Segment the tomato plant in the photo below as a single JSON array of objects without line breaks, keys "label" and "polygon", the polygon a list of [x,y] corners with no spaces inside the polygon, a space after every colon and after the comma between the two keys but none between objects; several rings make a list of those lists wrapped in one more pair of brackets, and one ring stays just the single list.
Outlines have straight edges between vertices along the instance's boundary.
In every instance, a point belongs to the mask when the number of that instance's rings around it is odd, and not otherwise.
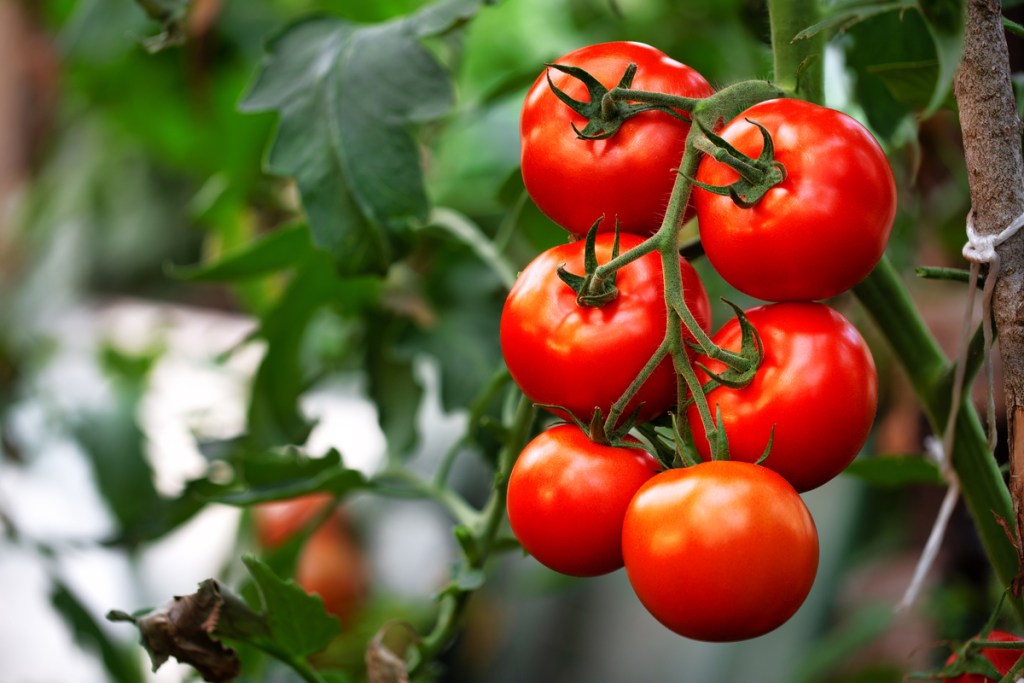
[{"label": "tomato plant", "polygon": [[[812,302],[785,302],[757,307],[745,313],[763,341],[764,361],[751,382],[742,388],[717,387],[708,394],[712,415],[719,409],[728,439],[730,458],[750,462],[759,460],[771,440],[770,454],[763,464],[784,476],[800,492],[813,489],[832,479],[852,461],[866,441],[874,421],[877,404],[877,374],[872,354],[857,329],[841,314],[824,304]],[[740,348],[740,325],[733,318],[712,337],[716,344],[728,349]],[[688,408],[688,419],[698,451],[707,460],[711,455],[696,408]],[[721,362],[697,359],[715,373],[723,369]]]},{"label": "tomato plant", "polygon": [[[617,271],[617,298],[602,306],[579,306],[574,290],[558,278],[557,269],[562,264],[572,273],[584,272],[584,244],[583,240],[550,248],[536,257],[520,274],[505,303],[500,323],[500,342],[506,365],[521,390],[536,403],[559,406],[586,422],[597,407],[606,415],[657,349],[665,333],[666,319],[662,265],[657,253],[649,253]],[[676,378],[670,359],[662,362],[627,405],[626,415],[639,408],[640,420],[663,414],[676,403]],[[710,306],[704,286],[689,262],[679,259],[687,300],[698,322],[706,329],[710,321]],[[599,262],[606,262],[611,256],[614,238],[609,232],[597,235],[596,252]],[[638,235],[621,234],[621,249],[626,251],[643,241]]]},{"label": "tomato plant", "polygon": [[714,461],[660,473],[643,485],[629,505],[623,525],[622,548],[628,579],[641,602],[658,621],[681,636],[708,641],[732,641],[755,637],[773,630],[792,616],[804,601],[815,578],[818,562],[818,539],[814,521],[799,495],[781,476],[761,466],[735,461]]},{"label": "tomato plant", "polygon": [[[751,207],[739,206],[730,198],[696,187],[691,198],[697,213],[702,243],[709,261],[728,283],[750,296],[769,301],[825,299],[845,291],[862,280],[878,262],[885,250],[896,210],[896,189],[891,168],[883,150],[862,124],[840,112],[793,98],[759,102],[739,115],[720,132],[720,136],[741,153],[757,158],[765,144],[762,133],[754,123],[765,126],[774,143],[774,159],[784,167],[784,178]],[[739,178],[737,171],[707,155],[701,162],[695,179],[710,186],[727,186]]]},{"label": "tomato plant", "polygon": [[[242,309],[248,332],[216,359],[243,387],[248,406],[233,406],[229,439],[217,419],[188,425],[210,467],[174,489],[145,457],[154,421],[118,404],[119,425],[91,429],[69,411],[68,429],[85,447],[115,524],[100,542],[132,556],[212,503],[254,507],[255,536],[268,551],[293,538],[282,552],[242,559],[257,589],[235,597],[211,578],[195,603],[213,608],[198,642],[187,640],[171,653],[214,681],[235,677],[229,643],[244,644],[245,677],[279,674],[259,658],[269,654],[309,683],[364,677],[358,665],[311,656],[320,649],[366,649],[370,680],[426,680],[469,659],[442,654],[453,645],[484,652],[456,633],[497,554],[509,548],[504,516],[529,553],[562,572],[589,576],[624,564],[637,593],[658,619],[683,635],[716,641],[752,637],[778,626],[801,603],[815,574],[815,527],[797,494],[835,477],[865,441],[879,392],[870,354],[847,322],[816,301],[852,287],[914,389],[932,434],[945,434],[946,512],[961,493],[995,577],[988,594],[1019,585],[1024,490],[1007,486],[971,401],[949,410],[979,371],[993,334],[976,333],[959,362],[946,358],[884,251],[895,208],[895,183],[879,144],[852,118],[805,101],[824,102],[824,41],[836,31],[846,36],[830,46],[851,77],[832,93],[882,139],[907,182],[898,266],[911,262],[909,245],[949,246],[909,230],[976,220],[979,234],[994,236],[1020,212],[1021,164],[999,161],[998,146],[1020,154],[1019,117],[1009,74],[976,62],[1013,24],[1014,3],[955,3],[955,12],[885,2],[873,9],[807,0],[692,5],[659,0],[628,17],[632,36],[669,36],[662,49],[626,42],[593,44],[554,60],[528,90],[544,56],[565,52],[568,42],[622,30],[612,2],[566,15],[558,4],[435,0],[400,16],[399,3],[342,3],[326,13],[269,26],[311,3],[256,0],[253,12],[228,11],[224,2],[137,2],[160,26],[149,48],[192,41],[180,58],[150,60],[130,103],[120,80],[142,54],[113,54],[114,41],[139,33],[105,15],[98,2],[10,4],[4,37],[55,21],[65,40],[19,40],[32,68],[17,70],[16,80],[42,71],[48,44],[63,65],[10,101],[98,103],[96,116],[1,117],[6,140],[33,137],[6,129],[15,118],[70,122],[82,154],[59,154],[53,169],[21,144],[11,158],[47,181],[23,201],[32,230],[15,228],[5,262],[14,279],[50,245],[17,240],[51,233],[44,222],[111,226],[107,212],[164,217],[178,255],[203,253],[210,261],[175,268],[177,283],[222,281],[231,291],[172,292],[168,300]],[[429,616],[421,605],[382,601],[379,637],[338,627],[292,576],[350,625],[367,588],[354,540],[326,507],[350,495],[427,499],[453,523],[452,568]],[[41,347],[21,337],[40,327],[38,287],[4,287],[0,349],[0,450],[5,468],[34,462],[21,403]],[[944,279],[988,282],[1006,380],[1007,434],[1020,433],[1020,311],[1006,288],[1022,269],[1006,231],[1001,256]],[[678,260],[684,222],[699,208],[702,243],[682,247],[689,254],[703,251],[728,282],[752,296],[784,303],[750,312],[765,348],[739,322],[708,339],[708,300],[690,265]],[[955,89],[968,162],[962,172],[945,134],[958,124],[945,108],[953,71],[983,73],[1011,95],[1004,122],[970,112],[963,82]],[[37,537],[7,502],[0,511],[1,534],[59,568],[63,544]],[[87,646],[116,657],[53,571],[51,598]],[[515,284],[519,259],[560,232],[541,212],[578,238],[594,224],[598,252],[579,242],[543,253]],[[104,274],[146,254],[113,250],[97,232],[103,286],[140,282],[133,273]],[[354,444],[335,431],[351,401],[369,401],[367,443]],[[136,390],[157,360],[104,352],[105,371],[131,376]],[[537,402],[565,417],[607,416],[591,424],[596,444],[575,426],[538,430]],[[985,10],[995,30],[970,42],[959,19]],[[853,511],[841,486],[822,503],[831,521]],[[81,183],[86,206],[51,202],[49,191]],[[847,561],[832,554],[825,584],[839,596]],[[915,414],[902,444],[907,455],[923,442],[925,421]],[[762,18],[770,22],[771,70],[763,40],[742,40]],[[786,681],[812,677],[759,658],[756,665]],[[46,90],[59,73],[78,74],[66,99]],[[42,276],[93,273],[40,258]],[[935,480],[936,469],[919,461],[896,478]],[[846,632],[862,615],[834,609],[827,620]],[[641,420],[628,425],[668,472],[623,435],[629,412]],[[259,504],[300,491],[331,492],[274,507]],[[1024,456],[1010,441],[1010,482],[1021,480]],[[418,551],[399,544],[423,579],[434,577]],[[409,611],[406,641],[383,637]],[[990,89],[975,86],[983,110],[998,109]],[[1010,591],[1005,602],[1024,624],[1024,601]],[[715,371],[724,385],[704,396],[699,384]],[[702,454],[735,459],[694,463],[688,433]],[[610,255],[611,230],[619,225],[625,253]],[[493,476],[459,476],[467,459]],[[275,36],[257,63],[256,34]],[[439,449],[436,429],[450,426],[450,447]],[[864,462],[866,480],[892,463]],[[507,117],[521,110],[520,146]],[[690,391],[696,406],[668,414]],[[694,341],[709,373],[694,372]],[[271,115],[240,121],[233,108]],[[526,191],[508,177],[520,163]],[[299,551],[297,573],[279,571]],[[696,64],[708,80],[666,52]]]},{"label": "tomato plant", "polygon": [[577,425],[559,424],[541,433],[528,444],[519,456],[509,478],[507,505],[510,526],[524,549],[540,563],[556,571],[573,576],[595,576],[613,571],[623,566],[621,543],[622,525],[627,506],[638,488],[661,469],[659,463],[636,442],[636,448],[595,444]]},{"label": "tomato plant", "polygon": [[[1001,676],[1005,676],[1016,663],[1024,653],[1024,648],[1018,649],[987,648],[983,647],[979,652],[981,656],[988,660]],[[998,680],[991,678],[979,673],[964,673],[953,677],[943,679],[944,683],[993,683]],[[1024,641],[1021,637],[1004,631],[992,631],[981,639],[985,640],[1003,642],[1011,642]],[[946,661],[947,665],[955,661],[958,657],[954,653]]]},{"label": "tomato plant", "polygon": [[[653,233],[660,224],[684,147],[690,123],[662,111],[646,111],[628,119],[610,139],[581,140],[572,126],[583,129],[588,120],[567,106],[553,92],[547,80],[573,99],[590,101],[586,85],[577,78],[549,67],[535,82],[526,96],[521,117],[521,151],[522,173],[527,190],[539,208],[555,222],[573,234],[582,235],[603,215],[602,230],[614,230],[616,218],[624,232]],[[638,66],[631,88],[698,98],[712,94],[711,86],[695,69],[674,60],[652,46],[633,42],[610,42],[583,47],[555,60],[556,64],[583,68],[609,90],[616,86],[631,62]]]}]

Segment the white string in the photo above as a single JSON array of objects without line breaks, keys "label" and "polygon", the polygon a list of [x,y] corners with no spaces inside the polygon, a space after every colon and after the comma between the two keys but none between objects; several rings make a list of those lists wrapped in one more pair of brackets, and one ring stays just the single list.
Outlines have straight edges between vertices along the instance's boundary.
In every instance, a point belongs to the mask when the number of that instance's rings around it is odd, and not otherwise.
[{"label": "white string", "polygon": [[945,449],[942,442],[930,434],[924,441],[925,453],[939,468],[943,478],[948,485],[947,491],[939,510],[936,520],[930,533],[910,584],[894,610],[898,613],[909,610],[916,600],[927,576],[938,555],[944,535],[959,497],[960,489],[959,480],[949,458],[950,451]]},{"label": "white string", "polygon": [[[987,416],[989,449],[993,451],[998,441],[998,430],[995,417],[994,386],[993,368],[988,351],[991,347],[993,334],[992,325],[992,304],[994,293],[994,287],[1000,268],[1000,258],[997,251],[997,247],[1015,235],[1024,225],[1024,212],[999,233],[990,235],[978,235],[974,227],[974,214],[973,209],[968,213],[966,230],[969,239],[963,249],[963,257],[972,263],[970,278],[970,292],[969,296],[973,299],[977,279],[981,264],[988,264],[989,268],[985,278],[982,301],[982,324],[984,344],[985,369],[987,388]],[[964,327],[971,323],[967,320]]]},{"label": "white string", "polygon": [[985,280],[982,301],[982,323],[988,400],[987,411],[989,451],[994,449],[998,439],[998,431],[995,418],[992,365],[988,352],[992,342],[992,298],[1000,264],[997,248],[1024,227],[1024,212],[997,235],[978,235],[974,228],[974,209],[968,213],[966,224],[968,240],[963,249],[963,257],[971,263],[968,288],[968,298],[955,368],[950,409],[941,442],[932,435],[925,439],[925,453],[936,463],[948,488],[909,586],[895,609],[897,613],[908,610],[917,599],[925,579],[936,559],[946,530],[960,493],[960,483],[952,464],[952,453],[956,419],[960,409],[964,388],[965,368],[976,294],[976,285],[982,264],[989,264]]}]

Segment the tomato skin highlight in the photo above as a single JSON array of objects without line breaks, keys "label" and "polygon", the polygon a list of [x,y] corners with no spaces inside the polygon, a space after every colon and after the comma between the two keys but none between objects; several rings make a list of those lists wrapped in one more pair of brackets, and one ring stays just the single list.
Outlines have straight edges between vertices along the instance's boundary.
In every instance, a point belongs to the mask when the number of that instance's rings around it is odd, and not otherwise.
[{"label": "tomato skin highlight", "polygon": [[[1020,649],[981,648],[980,654],[990,661],[999,673],[1004,676],[1008,673],[1024,652],[1024,647]],[[996,683],[998,679],[993,679],[980,674],[965,673],[951,678],[944,678],[943,683]],[[1024,640],[1018,636],[1007,632],[994,630],[982,639],[991,641],[1010,642],[1021,641],[1024,646]],[[947,659],[946,664],[953,662],[957,657],[954,653]]]},{"label": "tomato skin highlight", "polygon": [[599,575],[615,571],[623,566],[621,543],[623,517],[636,489],[662,469],[657,460],[638,445],[634,449],[595,444],[576,425],[560,424],[542,432],[526,446],[514,465],[508,484],[507,511],[513,532],[526,551],[542,564],[563,574],[582,577]]},{"label": "tomato skin highlight", "polygon": [[[653,251],[617,271],[618,297],[601,307],[578,306],[575,292],[557,277],[557,267],[563,263],[571,273],[584,274],[584,241],[577,241],[543,251],[522,271],[505,302],[500,323],[500,340],[503,357],[514,380],[529,398],[539,404],[562,406],[586,423],[598,406],[605,416],[658,348],[665,335],[666,317],[661,256]],[[670,358],[663,360],[626,407],[625,416],[641,405],[640,421],[668,412],[677,402],[675,373]],[[706,291],[693,267],[680,257],[686,303],[703,329],[708,329],[712,313]],[[610,260],[615,235],[603,232],[596,237],[596,252],[600,264]],[[620,236],[620,247],[623,252],[643,242],[643,237],[625,233]]]},{"label": "tomato skin highlight", "polygon": [[643,485],[630,503],[623,525],[622,543],[625,566],[630,583],[642,604],[662,625],[687,638],[716,643],[748,639],[768,633],[786,622],[803,603],[813,583],[818,565],[818,539],[814,521],[799,495],[781,476],[763,467],[736,461],[713,461],[660,473]]},{"label": "tomato skin highlight", "polygon": [[[706,396],[713,416],[720,407],[731,459],[756,463],[772,436],[772,450],[763,465],[782,474],[800,493],[814,489],[835,477],[855,458],[870,434],[877,408],[877,372],[872,354],[856,328],[843,315],[824,304],[811,302],[787,302],[756,307],[745,312],[749,320],[758,331],[764,346],[764,359],[752,382],[739,390],[719,386]],[[691,405],[686,414],[699,454],[707,461],[711,456],[703,425],[695,406]],[[711,339],[725,349],[738,350],[742,339],[738,321],[732,318]],[[726,367],[720,362],[699,358],[710,370],[721,373]],[[703,383],[709,377],[698,369],[698,377]]]},{"label": "tomato skin highlight", "polygon": [[[718,134],[741,152],[756,158],[764,146],[761,132],[746,119],[760,123],[772,134],[776,160],[786,168],[786,177],[751,208],[740,208],[729,198],[695,187],[691,199],[697,213],[702,243],[710,263],[726,281],[740,291],[765,301],[820,300],[839,294],[861,281],[879,261],[886,247],[896,210],[897,198],[894,177],[884,151],[866,129],[846,114],[797,99],[778,99],[755,104],[726,125]],[[695,179],[713,186],[729,185],[740,177],[734,170],[707,155],[701,160]]]},{"label": "tomato skin highlight", "polygon": [[[612,137],[602,140],[580,140],[571,125],[582,130],[588,122],[557,98],[548,85],[547,78],[575,100],[589,101],[588,89],[580,80],[550,67],[538,77],[526,96],[521,115],[521,152],[522,174],[527,190],[539,208],[556,223],[575,235],[583,236],[597,219],[604,215],[601,230],[614,230],[616,217],[622,231],[650,234],[660,225],[683,153],[690,123],[663,112],[647,111],[627,120]],[[554,63],[583,68],[609,89],[616,87],[630,62],[638,66],[631,88],[697,98],[709,97],[714,90],[696,70],[672,59],[652,46],[634,42],[609,42],[582,47],[559,58]]]}]

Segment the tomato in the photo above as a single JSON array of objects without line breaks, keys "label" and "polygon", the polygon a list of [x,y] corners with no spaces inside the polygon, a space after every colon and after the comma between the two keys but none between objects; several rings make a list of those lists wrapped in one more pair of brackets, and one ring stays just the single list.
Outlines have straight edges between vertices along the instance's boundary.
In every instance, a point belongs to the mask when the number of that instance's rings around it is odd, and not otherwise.
[{"label": "tomato", "polygon": [[803,603],[814,581],[818,563],[818,536],[812,517],[799,495],[782,477],[764,467],[736,461],[715,461],[660,473],[643,485],[630,503],[623,523],[622,546],[627,577],[642,604],[657,620],[672,631],[692,639],[721,642],[753,638],[773,630],[789,619]]},{"label": "tomato", "polygon": [[[787,176],[751,208],[740,208],[730,199],[695,187],[691,197],[698,217],[701,240],[710,263],[729,284],[748,295],[769,301],[826,299],[848,289],[864,278],[880,259],[886,246],[896,210],[896,191],[892,170],[882,149],[866,129],[846,114],[793,98],[765,101],[747,109],[727,125],[719,134],[741,152],[756,158],[764,146],[761,132],[748,119],[764,126],[773,137],[776,160],[784,165]],[[735,171],[708,155],[701,160],[695,179],[713,186],[729,185],[740,177]]]},{"label": "tomato", "polygon": [[[991,662],[996,669],[1004,677],[1024,653],[1024,648],[1015,649],[982,648],[979,653]],[[993,679],[980,674],[965,673],[951,678],[943,679],[944,683],[994,683],[999,679]],[[1012,642],[1024,640],[1018,636],[1003,631],[992,631],[982,639],[1003,642]],[[954,654],[947,659],[946,665],[952,662],[958,657]]]},{"label": "tomato", "polygon": [[[818,487],[840,473],[858,453],[871,431],[877,405],[877,374],[872,354],[856,328],[838,312],[823,304],[811,302],[787,302],[758,307],[745,312],[763,341],[764,359],[752,382],[739,390],[719,386],[707,396],[712,416],[720,409],[732,459],[753,462],[760,458],[774,430],[771,452],[764,465],[780,473],[800,492]],[[731,319],[711,339],[722,348],[739,350],[741,334],[737,319]],[[696,407],[691,405],[686,414],[699,452],[707,460],[710,456],[706,435]],[[711,370],[718,373],[726,368],[720,362],[698,359]],[[698,371],[702,383],[708,377]]]},{"label": "tomato", "polygon": [[613,571],[623,566],[621,545],[622,525],[627,506],[639,487],[661,469],[656,459],[638,445],[635,449],[595,444],[575,425],[561,424],[544,431],[527,444],[514,465],[508,484],[507,511],[513,532],[526,551],[542,564],[556,571],[573,576],[595,576]]},{"label": "tomato", "polygon": [[[574,234],[583,235],[599,217],[605,216],[601,229],[613,231],[617,217],[624,232],[651,233],[660,225],[684,149],[689,123],[661,111],[646,111],[627,120],[615,134],[605,140],[580,140],[572,126],[582,129],[588,122],[556,97],[549,87],[548,79],[573,99],[590,101],[586,85],[574,77],[549,67],[535,82],[526,96],[521,117],[521,151],[522,173],[527,190],[539,208],[556,223]],[[699,73],[650,46],[633,42],[609,42],[577,49],[554,61],[558,64],[583,68],[610,90],[618,84],[630,62],[638,65],[632,88],[690,97],[708,97],[713,89]]]},{"label": "tomato", "polygon": [[[605,416],[655,352],[665,335],[666,316],[661,256],[653,251],[617,271],[618,296],[608,304],[598,307],[578,306],[575,291],[559,279],[556,268],[563,263],[571,273],[583,274],[584,241],[577,241],[543,251],[521,272],[504,305],[500,326],[500,342],[506,365],[522,391],[536,403],[561,406],[586,422],[598,406]],[[627,405],[627,416],[643,402],[639,419],[648,419],[668,411],[676,402],[676,377],[670,358],[664,360]],[[680,259],[686,301],[700,325],[706,330],[711,316],[707,294],[695,270],[685,260]],[[604,232],[597,237],[596,252],[600,264],[610,260],[614,235]],[[644,241],[639,235],[621,234],[621,250],[626,251]]]},{"label": "tomato", "polygon": [[316,493],[291,499],[259,504],[252,508],[253,525],[258,543],[265,549],[271,550],[279,547],[301,531],[326,509],[333,502],[333,496],[328,493]]},{"label": "tomato", "polygon": [[338,618],[343,626],[352,626],[367,598],[369,582],[368,572],[361,549],[352,534],[346,527],[342,518],[336,516],[331,518],[312,533],[300,550],[295,571],[295,582],[307,592],[320,596],[328,612]]}]

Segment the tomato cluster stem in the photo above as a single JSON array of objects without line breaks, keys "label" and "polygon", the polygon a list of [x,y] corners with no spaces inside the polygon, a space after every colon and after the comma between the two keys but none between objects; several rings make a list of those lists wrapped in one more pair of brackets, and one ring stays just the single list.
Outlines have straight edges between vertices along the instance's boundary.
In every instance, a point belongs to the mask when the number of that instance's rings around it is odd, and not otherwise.
[{"label": "tomato cluster stem", "polygon": [[725,436],[721,435],[699,379],[691,363],[683,328],[705,356],[721,361],[736,371],[745,372],[752,369],[750,356],[718,347],[701,327],[685,302],[683,281],[679,261],[679,243],[685,212],[699,163],[706,150],[715,148],[707,134],[720,120],[728,119],[756,103],[782,95],[776,87],[761,81],[748,81],[725,89],[705,99],[682,102],[683,98],[653,93],[615,88],[604,97],[654,103],[686,109],[694,120],[661,226],[655,234],[639,245],[621,254],[597,268],[594,275],[606,279],[618,269],[645,255],[657,251],[662,259],[666,313],[666,329],[663,341],[633,382],[613,406],[605,422],[605,429],[610,432],[615,429],[628,403],[665,357],[671,357],[678,378],[677,421],[682,419],[681,412],[691,399],[695,403],[715,457],[727,457]]},{"label": "tomato cluster stem", "polygon": [[618,87],[607,91],[602,101],[602,107],[608,106],[613,107],[616,102],[640,102],[657,105],[669,109],[690,112],[701,99],[655,92]]}]

